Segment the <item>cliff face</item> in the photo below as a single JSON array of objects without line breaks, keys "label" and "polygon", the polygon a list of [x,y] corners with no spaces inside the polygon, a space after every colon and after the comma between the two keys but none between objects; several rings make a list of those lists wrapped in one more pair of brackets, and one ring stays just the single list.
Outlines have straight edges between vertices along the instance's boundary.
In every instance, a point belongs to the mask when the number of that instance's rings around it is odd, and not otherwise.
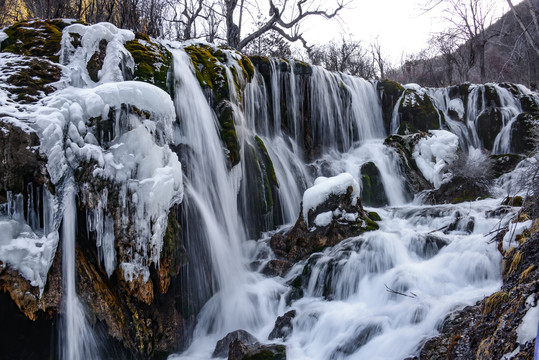
[{"label": "cliff face", "polygon": [[[3,323],[17,324],[21,332],[52,340],[40,342],[33,351],[39,354],[56,354],[57,327],[65,311],[64,263],[62,222],[71,185],[75,188],[77,229],[75,256],[76,291],[94,331],[105,339],[99,354],[104,357],[156,358],[184,348],[189,342],[197,314],[217,288],[218,278],[204,236],[195,219],[204,215],[207,208],[194,206],[201,199],[193,183],[213,180],[197,178],[196,168],[214,163],[198,164],[200,155],[182,136],[187,117],[178,106],[183,78],[177,74],[179,46],[187,55],[217,130],[220,155],[224,158],[236,213],[217,216],[237,216],[246,240],[297,218],[302,193],[316,175],[335,175],[325,153],[346,152],[364,140],[387,137],[383,146],[404,177],[406,201],[419,192],[432,190],[450,174],[438,165],[465,156],[470,146],[492,152],[499,171],[497,177],[512,170],[520,160],[534,151],[534,131],[539,120],[538,96],[514,84],[463,85],[446,89],[428,89],[386,81],[373,83],[292,61],[245,56],[230,50],[205,44],[173,45],[104,24],[90,25],[60,21],[32,21],[15,25],[0,32],[0,222],[0,303]],[[331,198],[298,221],[294,230],[271,241],[276,253],[288,261],[297,261],[345,239],[377,228],[377,214],[364,211],[360,203],[351,205],[348,192],[344,199]],[[391,196],[382,179],[386,171],[371,161],[356,171],[370,205],[390,204]],[[519,311],[525,307],[521,296],[536,293],[535,270],[517,265],[518,270],[506,271],[508,306],[517,298]],[[2,339],[3,357],[14,358],[26,339],[14,336]],[[448,156],[418,151],[435,140],[446,141],[454,151]],[[449,203],[463,201],[468,189],[457,188],[446,199],[433,191],[430,202]],[[330,221],[312,232],[306,225],[322,212],[340,210]],[[424,353],[444,355],[431,340]],[[525,258],[535,256],[527,241],[520,250]],[[453,340],[459,335],[475,345],[472,334],[462,335],[449,330]],[[501,315],[494,314],[484,332],[488,332]],[[189,180],[190,198],[184,193],[184,178]],[[486,343],[480,348],[469,345],[466,354],[488,347]],[[515,281],[515,273],[527,274],[524,282]],[[478,308],[466,315],[478,320]],[[196,277],[197,285],[187,284],[188,277]],[[345,220],[346,212],[358,215],[352,220]],[[212,194],[216,202],[226,194]],[[488,348],[493,355],[503,351]],[[197,104],[188,104],[194,112]]]}]

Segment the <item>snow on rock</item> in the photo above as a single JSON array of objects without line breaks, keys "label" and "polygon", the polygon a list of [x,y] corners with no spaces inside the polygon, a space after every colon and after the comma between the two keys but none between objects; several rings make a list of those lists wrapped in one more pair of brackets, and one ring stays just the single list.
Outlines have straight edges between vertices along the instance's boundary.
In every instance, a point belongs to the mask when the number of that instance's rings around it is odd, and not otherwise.
[{"label": "snow on rock", "polygon": [[[352,205],[356,205],[359,198],[359,184],[350,173],[342,173],[342,174],[329,178],[321,177],[317,178],[314,185],[305,191],[303,197],[303,218],[308,226],[308,212],[315,209],[332,195],[345,195],[350,185],[353,189],[351,196]],[[326,216],[319,219],[320,223],[327,221]]]},{"label": "snow on rock", "polygon": [[2,42],[9,37],[5,32],[1,31],[0,32],[0,43]]},{"label": "snow on rock", "polygon": [[532,220],[527,220],[527,221],[509,224],[508,232],[504,235],[502,244],[504,250],[508,250],[509,248],[518,246],[520,244],[516,240],[517,236],[522,234],[525,230],[529,229],[532,224]]},{"label": "snow on rock", "polygon": [[[75,180],[75,169],[91,168],[85,181],[93,184],[93,178],[105,179],[106,189],[117,192],[119,217],[113,219],[104,194],[94,194],[95,197],[103,197],[88,213],[87,218],[89,231],[96,231],[98,252],[108,275],[112,274],[119,261],[127,281],[141,275],[146,279],[152,262],[158,266],[169,209],[183,200],[183,182],[181,165],[177,156],[168,145],[173,140],[173,124],[177,116],[169,94],[154,85],[135,81],[124,81],[123,71],[134,68],[133,58],[122,44],[135,38],[131,31],[121,30],[110,24],[103,23],[90,26],[75,24],[63,28],[61,60],[64,81],[60,89],[45,97],[36,104],[17,104],[2,90],[6,80],[0,73],[0,105],[6,118],[36,132],[40,139],[40,150],[47,158],[47,168],[51,182],[56,188],[55,203],[61,203],[63,183]],[[34,285],[42,290],[58,243],[58,228],[63,212],[60,206],[55,214],[55,224],[47,234],[30,230],[23,219],[15,220],[7,216],[0,217],[0,228],[4,230],[0,236],[0,260],[13,266]],[[98,49],[103,39],[108,43],[97,83],[91,80],[87,68],[87,63]],[[117,257],[115,246],[115,234],[124,234],[129,225],[135,233],[127,242],[132,247]],[[0,54],[0,61],[11,61],[15,55]],[[74,34],[79,35],[80,47],[73,47]],[[95,124],[107,124],[107,135]],[[82,192],[86,184],[79,184]]]},{"label": "snow on rock", "polygon": [[522,321],[517,330],[517,342],[523,345],[532,340],[535,339],[538,334],[539,330],[539,307],[537,304],[533,305],[534,301],[535,294],[531,294],[527,299],[526,304],[529,308],[522,320]]},{"label": "snow on rock", "polygon": [[435,188],[439,188],[441,184],[449,180],[451,175],[446,172],[446,167],[454,162],[457,158],[457,152],[459,145],[458,136],[446,130],[428,130],[432,136],[427,136],[421,139],[415,146],[412,155],[418,167],[426,178],[433,184]]}]

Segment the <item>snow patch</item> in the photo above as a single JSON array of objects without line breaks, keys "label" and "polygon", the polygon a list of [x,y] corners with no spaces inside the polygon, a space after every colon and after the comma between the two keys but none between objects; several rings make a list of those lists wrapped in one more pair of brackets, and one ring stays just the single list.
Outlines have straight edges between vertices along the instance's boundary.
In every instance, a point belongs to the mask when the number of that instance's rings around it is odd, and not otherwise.
[{"label": "snow patch", "polygon": [[415,146],[412,155],[418,167],[426,178],[437,188],[442,184],[450,179],[451,174],[447,173],[446,167],[454,162],[457,158],[456,153],[459,147],[458,136],[446,130],[428,130],[433,135],[422,138]]},{"label": "snow patch", "polygon": [[330,178],[320,177],[315,180],[315,184],[304,192],[303,199],[303,218],[308,226],[308,212],[315,209],[322,203],[328,199],[331,195],[335,195],[339,196],[345,194],[350,186],[351,186],[353,190],[351,196],[352,205],[356,205],[359,195],[359,185],[350,173],[343,173],[341,174]]},{"label": "snow patch", "polygon": [[535,339],[539,332],[539,307],[536,303],[534,306],[534,299],[535,295],[533,294],[527,298],[526,304],[529,308],[523,318],[521,323],[517,329],[517,341],[522,345],[526,344],[526,343]]},{"label": "snow patch", "polygon": [[5,32],[1,31],[0,32],[0,42],[2,42],[8,38],[9,37]]},{"label": "snow patch", "polygon": [[333,212],[331,211],[327,211],[329,212],[325,212],[318,215],[316,217],[314,220],[314,224],[319,227],[323,227],[328,226],[331,222],[333,218]]}]

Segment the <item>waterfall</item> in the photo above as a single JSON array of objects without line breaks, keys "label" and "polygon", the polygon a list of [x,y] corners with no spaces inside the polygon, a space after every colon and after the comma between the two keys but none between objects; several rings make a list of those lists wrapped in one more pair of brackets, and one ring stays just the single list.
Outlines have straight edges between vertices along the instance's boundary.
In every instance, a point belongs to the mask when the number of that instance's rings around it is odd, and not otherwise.
[{"label": "waterfall", "polygon": [[[211,281],[205,273],[183,281],[188,282],[203,279],[210,280],[211,292],[205,295],[214,295],[204,306],[200,314],[195,331],[195,348],[197,338],[201,341],[207,336],[223,335],[238,328],[254,330],[275,316],[276,310],[269,294],[281,286],[273,281],[262,280],[262,276],[249,271],[242,247],[248,238],[237,205],[237,198],[242,175],[240,166],[236,166],[228,171],[223,151],[223,146],[217,132],[218,128],[216,117],[205,97],[194,74],[194,70],[187,54],[182,49],[172,49],[174,59],[175,103],[180,126],[176,142],[189,149],[185,160],[189,168],[186,183],[186,193],[184,222],[186,226],[187,252],[196,256],[196,250],[191,252],[190,248],[207,247],[211,261]],[[195,266],[189,268],[189,274],[199,271],[204,258],[189,258]],[[269,281],[274,284],[259,291],[260,283]],[[192,288],[196,289],[200,284],[193,283]],[[191,243],[195,240],[203,244]],[[199,299],[201,303],[208,299]]]},{"label": "waterfall", "polygon": [[92,329],[87,322],[85,312],[83,306],[77,297],[75,273],[76,249],[75,243],[76,237],[76,215],[75,192],[74,185],[67,185],[64,196],[64,212],[62,230],[62,249],[63,259],[62,268],[64,293],[63,300],[63,310],[62,321],[60,327],[60,344],[61,358],[66,360],[79,359],[99,359],[97,343]]}]

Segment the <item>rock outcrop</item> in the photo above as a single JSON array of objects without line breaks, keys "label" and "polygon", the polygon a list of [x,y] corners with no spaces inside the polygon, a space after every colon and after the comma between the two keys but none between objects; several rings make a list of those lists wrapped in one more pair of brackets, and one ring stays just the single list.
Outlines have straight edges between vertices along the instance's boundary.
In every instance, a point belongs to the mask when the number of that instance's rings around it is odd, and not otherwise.
[{"label": "rock outcrop", "polygon": [[[373,219],[376,215],[367,213],[363,208],[358,196],[359,187],[351,175],[344,173],[333,178],[323,179],[306,191],[298,219],[290,231],[284,235],[276,234],[270,239],[270,245],[277,256],[289,261],[294,262],[305,259],[313,253],[321,251],[325,248],[336,244],[344,239],[358,235],[366,231],[378,229],[378,225]],[[337,185],[331,189],[331,182]]]}]

